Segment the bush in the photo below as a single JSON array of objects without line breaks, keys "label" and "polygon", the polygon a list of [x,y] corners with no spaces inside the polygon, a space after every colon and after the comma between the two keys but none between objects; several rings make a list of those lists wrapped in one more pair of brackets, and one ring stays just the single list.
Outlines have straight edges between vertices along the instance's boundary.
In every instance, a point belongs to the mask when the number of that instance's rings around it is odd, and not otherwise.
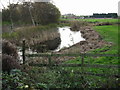
[{"label": "bush", "polygon": [[71,30],[75,31],[79,31],[80,29],[81,28],[88,25],[88,23],[84,21],[80,21],[74,20],[76,21],[69,21],[71,28]]},{"label": "bush", "polygon": [[11,70],[14,69],[20,69],[20,66],[17,60],[18,56],[17,50],[15,46],[11,43],[5,40],[3,40],[2,45],[2,71],[4,72],[8,72],[9,74]]},{"label": "bush", "polygon": [[13,58],[17,59],[18,55],[17,50],[15,46],[16,45],[14,45],[6,40],[3,40],[2,43],[2,53],[8,55],[12,56]]},{"label": "bush", "polygon": [[9,55],[3,54],[2,57],[2,71],[4,72],[8,72],[9,74],[11,70],[14,69],[20,69],[20,65],[17,61],[17,60],[13,58],[13,57]]}]

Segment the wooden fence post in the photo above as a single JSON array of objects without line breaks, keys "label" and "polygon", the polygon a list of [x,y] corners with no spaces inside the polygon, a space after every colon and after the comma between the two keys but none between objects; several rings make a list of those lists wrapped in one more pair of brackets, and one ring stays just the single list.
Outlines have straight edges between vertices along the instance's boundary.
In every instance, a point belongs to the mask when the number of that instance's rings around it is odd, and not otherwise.
[{"label": "wooden fence post", "polygon": [[50,67],[51,65],[51,52],[48,57],[49,65]]},{"label": "wooden fence post", "polygon": [[81,61],[82,67],[84,64],[84,54],[82,54]]},{"label": "wooden fence post", "polygon": [[84,89],[84,83],[85,85],[84,78],[84,54],[82,54],[81,59],[81,69],[82,73],[81,77],[82,81],[82,86]]},{"label": "wooden fence post", "polygon": [[25,64],[25,39],[23,39],[22,48],[22,52],[23,64]]}]

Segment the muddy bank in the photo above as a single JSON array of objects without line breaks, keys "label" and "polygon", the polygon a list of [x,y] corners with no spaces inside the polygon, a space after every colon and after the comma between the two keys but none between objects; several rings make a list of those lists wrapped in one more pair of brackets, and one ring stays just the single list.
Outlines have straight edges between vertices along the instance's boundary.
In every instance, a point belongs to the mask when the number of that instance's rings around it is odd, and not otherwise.
[{"label": "muddy bank", "polygon": [[99,33],[98,33],[89,26],[87,26],[85,27],[80,29],[81,35],[84,39],[85,37],[85,41],[82,41],[76,44],[71,47],[67,48],[63,50],[61,50],[57,53],[87,53],[88,51],[103,47],[104,46],[106,45],[111,46],[111,43],[107,42],[103,40],[102,39],[102,38]]},{"label": "muddy bank", "polygon": [[[80,29],[80,30],[82,37],[86,39],[86,41],[82,41],[68,48],[60,50],[59,52],[55,52],[55,53],[62,54],[77,53],[87,53],[89,51],[94,50],[100,48],[101,48],[106,45],[106,46],[110,47],[112,44],[112,43],[104,41],[103,39],[102,41],[102,38],[99,33],[98,33],[91,28],[92,27],[87,26],[85,27]],[[62,57],[56,58],[54,56],[53,61],[54,59],[56,63],[58,63],[68,60],[74,59],[77,57],[71,57],[66,56]]]}]

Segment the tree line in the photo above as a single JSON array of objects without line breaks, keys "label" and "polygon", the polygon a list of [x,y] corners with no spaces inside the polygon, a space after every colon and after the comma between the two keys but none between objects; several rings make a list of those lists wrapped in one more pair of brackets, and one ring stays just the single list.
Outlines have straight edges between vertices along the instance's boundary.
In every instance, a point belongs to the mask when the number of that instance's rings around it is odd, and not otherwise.
[{"label": "tree line", "polygon": [[104,13],[100,14],[99,13],[95,13],[90,17],[95,18],[118,18],[118,17],[117,13],[107,13],[109,14]]},{"label": "tree line", "polygon": [[11,4],[7,7],[9,8],[4,8],[2,11],[2,21],[5,22],[10,22],[12,24],[31,24],[35,26],[38,25],[44,25],[52,23],[56,23],[58,22],[61,15],[59,10],[56,6],[49,2],[33,2],[35,3],[31,2],[24,2],[20,4]]}]

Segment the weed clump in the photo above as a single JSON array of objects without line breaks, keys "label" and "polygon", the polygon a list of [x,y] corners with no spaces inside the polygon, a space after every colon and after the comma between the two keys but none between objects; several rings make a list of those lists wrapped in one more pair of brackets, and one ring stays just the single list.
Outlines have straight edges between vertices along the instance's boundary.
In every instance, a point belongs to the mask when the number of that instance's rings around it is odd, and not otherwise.
[{"label": "weed clump", "polygon": [[9,55],[5,54],[3,54],[2,57],[2,71],[4,72],[8,72],[9,74],[11,70],[14,69],[20,69],[20,65],[17,61],[16,59]]},{"label": "weed clump", "polygon": [[82,28],[86,26],[88,26],[88,22],[84,21],[69,21],[71,28],[71,30],[76,31],[78,31]]},{"label": "weed clump", "polygon": [[16,59],[17,59],[18,55],[16,48],[14,45],[6,40],[3,40],[2,43],[2,53],[5,54],[9,55]]},{"label": "weed clump", "polygon": [[5,40],[3,40],[2,45],[2,71],[4,72],[8,72],[9,74],[11,70],[14,69],[20,69],[20,65],[17,60],[18,56],[18,54],[15,46],[11,43]]}]

